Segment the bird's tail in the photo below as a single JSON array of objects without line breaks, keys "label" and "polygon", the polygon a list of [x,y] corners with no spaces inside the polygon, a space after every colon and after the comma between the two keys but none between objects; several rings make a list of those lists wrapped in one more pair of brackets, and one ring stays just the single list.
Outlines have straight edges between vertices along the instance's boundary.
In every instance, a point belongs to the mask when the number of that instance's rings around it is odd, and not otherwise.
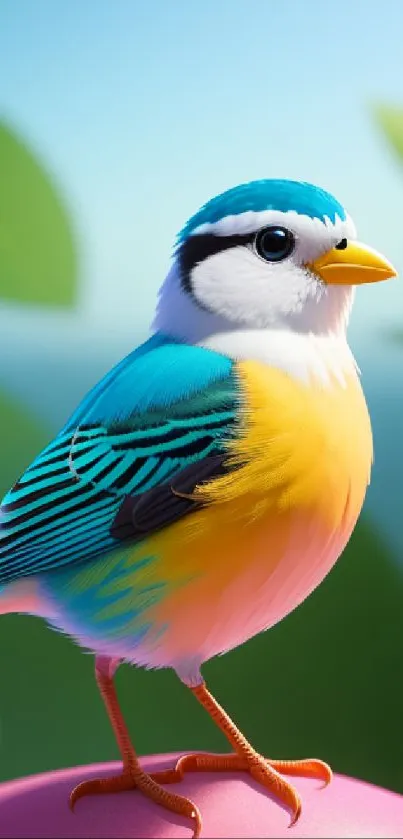
[{"label": "bird's tail", "polygon": [[45,617],[48,615],[49,609],[46,605],[40,588],[38,579],[33,577],[25,577],[0,586],[0,614],[20,613],[31,614]]}]

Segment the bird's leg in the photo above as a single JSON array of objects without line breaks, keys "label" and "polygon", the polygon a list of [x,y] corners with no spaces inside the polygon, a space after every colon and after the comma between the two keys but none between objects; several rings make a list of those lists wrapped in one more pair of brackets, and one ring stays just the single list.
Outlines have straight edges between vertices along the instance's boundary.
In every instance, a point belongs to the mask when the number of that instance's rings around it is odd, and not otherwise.
[{"label": "bird's leg", "polygon": [[248,772],[254,780],[258,782],[270,792],[292,812],[292,825],[297,821],[301,811],[301,803],[298,794],[292,785],[282,777],[282,773],[295,776],[311,777],[322,780],[326,786],[332,778],[331,768],[325,763],[315,759],[293,760],[268,760],[256,752],[208,690],[204,682],[194,686],[189,686],[200,703],[207,711],[213,720],[225,735],[234,750],[233,753],[220,755],[214,754],[189,754],[180,758],[175,768],[166,774],[165,783],[181,779],[186,771],[202,771],[206,772],[242,770]]},{"label": "bird's leg", "polygon": [[142,770],[139,760],[131,741],[119,704],[113,679],[118,662],[110,658],[98,656],[96,660],[95,670],[97,683],[101,694],[119,747],[123,762],[123,769],[120,775],[84,781],[76,786],[70,796],[70,806],[72,810],[79,799],[87,795],[110,793],[138,789],[146,796],[172,812],[189,817],[193,820],[194,828],[194,837],[199,837],[201,828],[201,818],[199,810],[191,800],[165,790],[158,782],[167,776],[167,780],[173,780],[169,771],[149,775]]}]

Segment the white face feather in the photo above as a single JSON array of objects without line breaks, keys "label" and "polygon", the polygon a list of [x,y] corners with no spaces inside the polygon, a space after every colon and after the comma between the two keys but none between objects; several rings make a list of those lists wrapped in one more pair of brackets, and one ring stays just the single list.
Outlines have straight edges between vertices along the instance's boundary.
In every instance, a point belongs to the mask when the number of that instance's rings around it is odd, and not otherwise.
[{"label": "white face feather", "polygon": [[344,235],[348,238],[356,238],[356,231],[352,220],[348,215],[344,221],[336,214],[334,223],[326,216],[323,222],[319,219],[300,214],[295,211],[284,212],[276,210],[264,210],[259,212],[249,211],[235,215],[226,216],[213,223],[204,223],[193,230],[191,235],[199,235],[207,233],[212,233],[217,236],[240,235],[253,232],[268,226],[277,225],[287,227],[302,238],[312,242],[322,237],[326,238],[327,229],[330,239],[335,235],[338,242]]},{"label": "white face feather", "polygon": [[246,234],[273,225],[285,227],[294,234],[296,245],[290,256],[279,262],[267,262],[256,253],[252,244],[235,246],[210,255],[192,268],[190,275],[190,291],[185,290],[181,282],[179,266],[174,265],[161,290],[158,308],[154,324],[155,328],[182,339],[197,342],[213,334],[243,329],[275,329],[320,335],[344,333],[352,302],[353,290],[350,286],[328,285],[304,266],[335,246],[343,238],[353,239],[357,236],[352,221],[348,218],[344,221],[336,217],[334,224],[327,218],[325,222],[295,213],[269,210],[258,213],[249,212],[224,218],[214,224],[200,226],[190,235],[195,236],[208,233],[218,237]]}]

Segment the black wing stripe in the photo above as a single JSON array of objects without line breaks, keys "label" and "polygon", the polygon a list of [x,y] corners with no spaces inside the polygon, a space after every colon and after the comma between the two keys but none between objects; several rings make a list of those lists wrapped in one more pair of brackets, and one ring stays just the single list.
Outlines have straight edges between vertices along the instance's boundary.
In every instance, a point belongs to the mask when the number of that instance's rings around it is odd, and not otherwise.
[{"label": "black wing stripe", "polygon": [[[37,501],[46,499],[52,491],[49,486],[47,486],[39,490],[33,489],[22,497],[15,501],[3,504],[3,508],[7,514],[16,510],[25,508],[27,504],[30,504]],[[71,476],[59,482],[53,487],[53,492],[55,487],[59,490],[62,491],[66,489],[70,489],[74,483],[77,484],[78,479]],[[10,519],[10,522],[15,522],[15,519]]]},{"label": "black wing stripe", "polygon": [[[56,535],[46,547],[46,554],[43,554],[40,545],[36,546],[23,554],[13,557],[12,567],[14,572],[24,569],[31,563],[35,563],[36,570],[40,570],[43,564],[52,559],[61,559],[74,549],[78,548],[81,556],[81,549],[84,550],[86,543],[91,550],[97,546],[97,542],[103,542],[105,538],[105,531],[100,526],[111,513],[103,511],[103,514],[92,518],[84,528],[80,528],[78,532],[73,528],[70,533],[62,540]],[[43,556],[43,562],[40,560]]]},{"label": "black wing stripe", "polygon": [[[71,471],[69,458],[71,446],[66,449],[66,453],[60,461],[60,465],[53,466],[52,462],[49,467],[49,462],[45,460],[43,464],[38,459],[35,463],[25,474],[13,490],[12,494],[28,491],[34,486],[40,488],[46,480],[52,481],[67,470]],[[105,445],[94,447],[93,451],[85,453],[75,459],[75,462],[80,465],[80,470],[83,471],[89,470],[100,457],[105,454]]]},{"label": "black wing stripe", "polygon": [[2,544],[11,544],[24,530],[29,530],[31,536],[40,532],[43,525],[49,523],[61,520],[65,512],[78,512],[85,508],[86,510],[97,495],[102,497],[103,493],[93,487],[89,487],[86,485],[70,496],[68,501],[65,500],[59,504],[49,504],[46,509],[39,514],[31,518],[31,514],[27,514],[16,522],[15,521],[9,522],[13,527],[8,527],[8,522],[2,524],[2,528],[9,531],[9,535],[2,538]]},{"label": "black wing stripe", "polygon": [[[79,545],[68,548],[61,554],[57,558],[57,565],[59,569],[76,559],[81,561],[85,559],[91,559],[104,552],[111,549],[115,543],[112,537],[108,536],[97,542],[91,534],[88,540],[84,539]],[[36,573],[44,572],[49,569],[54,568],[55,557],[50,554],[45,554],[42,561],[34,560],[32,564],[35,572]],[[3,583],[11,579],[16,576],[20,576],[19,569],[11,564],[0,570],[0,582]],[[29,575],[32,570],[29,563],[24,563],[21,570],[24,576]]]},{"label": "black wing stripe", "polygon": [[[0,556],[8,553],[10,542],[12,542],[13,552],[22,551],[32,544],[46,543],[48,538],[54,533],[62,533],[76,525],[83,523],[91,513],[91,507],[83,507],[77,512],[74,510],[64,515],[62,520],[56,516],[56,527],[54,519],[51,521],[47,520],[36,532],[32,541],[30,529],[26,529],[21,534],[19,531],[15,534],[4,537],[3,533],[0,528]],[[113,499],[109,496],[106,496],[94,502],[92,506],[92,511],[96,513],[107,509],[111,511],[117,506],[118,499]]]},{"label": "black wing stripe", "polygon": [[[27,489],[27,491],[34,485],[38,484],[43,479],[38,476],[32,476],[32,473],[26,472],[24,477],[17,482],[14,488],[13,493],[17,491]],[[65,474],[66,472],[66,465],[68,462],[66,457],[65,463],[59,467],[46,471],[46,477],[56,478]]]},{"label": "black wing stripe", "polygon": [[218,427],[214,429],[201,429],[196,431],[188,429],[179,432],[174,429],[159,439],[150,439],[142,441],[136,439],[126,442],[122,442],[118,440],[113,444],[115,448],[122,451],[135,448],[138,452],[162,453],[164,449],[171,450],[176,449],[176,443],[180,448],[180,444],[183,443],[184,448],[191,445],[195,442],[213,434],[218,434]]},{"label": "black wing stripe", "polygon": [[[7,515],[6,523],[9,527],[14,525],[18,526],[25,521],[27,517],[45,515],[49,508],[53,509],[63,505],[66,497],[70,498],[86,491],[91,484],[97,484],[97,489],[101,491],[100,483],[115,469],[119,459],[117,454],[103,451],[95,463],[91,461],[91,479],[85,482],[81,480],[82,472],[70,471],[70,476],[63,487],[61,483],[45,485],[41,490],[32,489],[30,493],[24,493],[23,497],[14,501],[6,501],[2,506],[4,511]],[[22,510],[18,515],[11,515],[17,510]]]}]

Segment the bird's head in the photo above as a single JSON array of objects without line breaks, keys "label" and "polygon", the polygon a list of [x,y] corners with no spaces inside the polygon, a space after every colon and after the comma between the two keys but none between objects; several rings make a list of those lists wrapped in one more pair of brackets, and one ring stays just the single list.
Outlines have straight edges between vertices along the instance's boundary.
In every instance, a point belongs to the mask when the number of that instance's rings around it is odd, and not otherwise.
[{"label": "bird's head", "polygon": [[178,236],[175,262],[162,287],[155,322],[155,328],[185,340],[200,340],[213,332],[244,329],[288,329],[319,334],[334,334],[345,329],[351,305],[354,287],[359,284],[376,282],[397,275],[392,265],[376,251],[357,242],[354,224],[343,207],[332,195],[309,183],[267,179],[240,185],[210,200],[187,223]]}]

